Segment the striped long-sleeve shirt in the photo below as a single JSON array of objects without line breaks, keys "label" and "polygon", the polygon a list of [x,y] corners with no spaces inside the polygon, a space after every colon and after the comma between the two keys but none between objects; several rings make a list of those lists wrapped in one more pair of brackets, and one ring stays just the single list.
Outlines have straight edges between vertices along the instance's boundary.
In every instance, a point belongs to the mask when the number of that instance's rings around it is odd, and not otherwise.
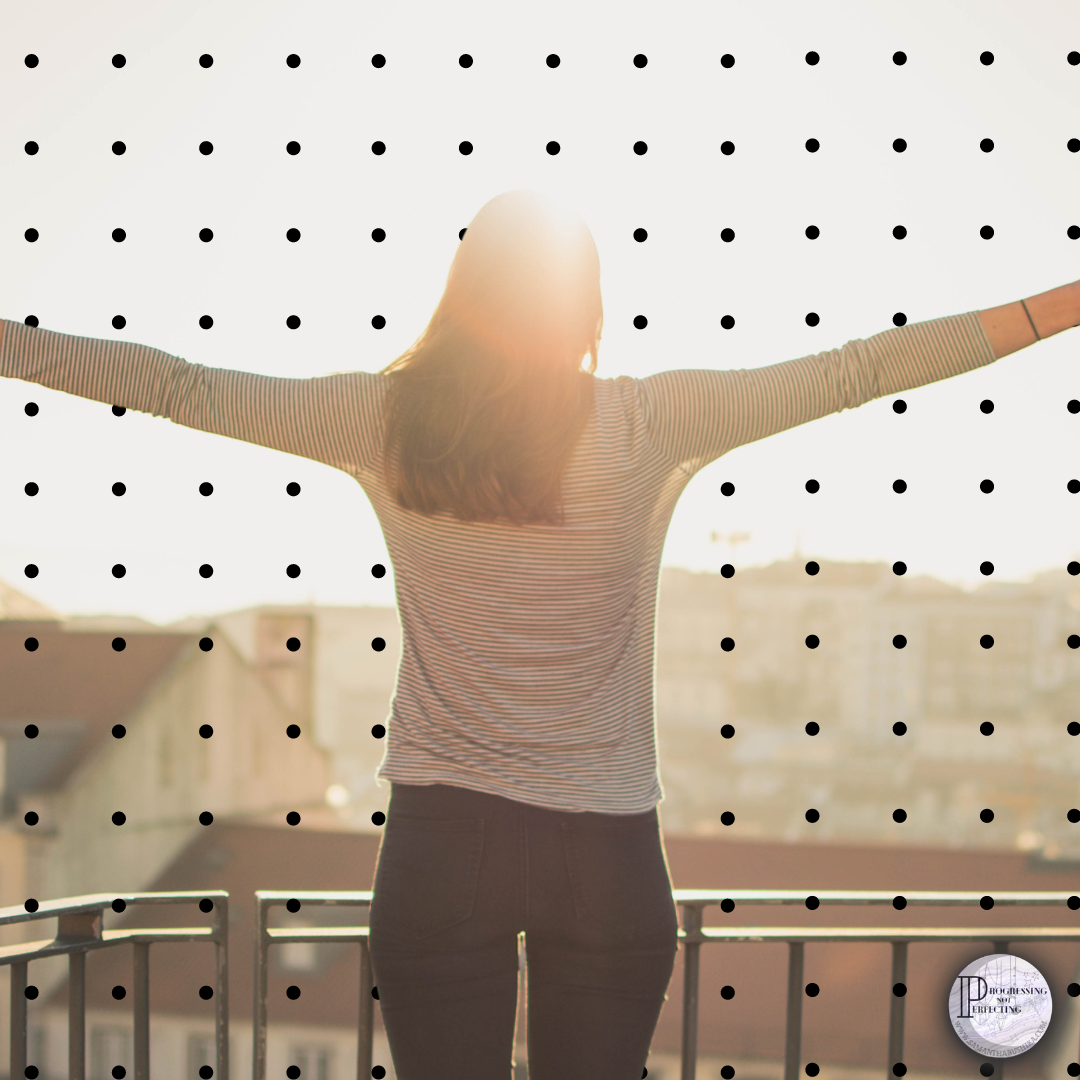
[{"label": "striped long-sleeve shirt", "polygon": [[594,408],[570,459],[564,482],[565,524],[465,523],[444,512],[433,518],[399,508],[384,484],[381,467],[385,376],[357,371],[296,380],[207,367],[143,345],[67,335],[4,320],[0,351],[0,374],[169,419],[176,423],[316,460],[349,473],[363,487],[379,518],[393,567],[403,647],[377,779],[417,784],[447,783],[559,810],[630,814],[649,810],[663,798],[657,759],[654,689],[655,626],[661,552],[676,501],[695,472],[733,448],[880,397],[942,380],[991,363],[995,358],[976,312],[893,328],[825,352],[756,369],[691,369],[595,380]]}]

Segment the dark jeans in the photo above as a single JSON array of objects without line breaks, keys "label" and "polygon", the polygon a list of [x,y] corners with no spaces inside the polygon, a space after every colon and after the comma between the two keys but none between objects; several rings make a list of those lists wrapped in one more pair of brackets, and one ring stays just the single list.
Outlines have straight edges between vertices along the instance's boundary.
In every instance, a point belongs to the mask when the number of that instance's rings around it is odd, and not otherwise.
[{"label": "dark jeans", "polygon": [[640,1080],[677,955],[677,913],[656,810],[634,815],[555,811],[446,784],[393,785],[375,875],[369,925],[372,965],[382,1016],[398,1080],[511,1080],[517,1006],[518,932],[525,931],[527,986],[529,1080]]}]

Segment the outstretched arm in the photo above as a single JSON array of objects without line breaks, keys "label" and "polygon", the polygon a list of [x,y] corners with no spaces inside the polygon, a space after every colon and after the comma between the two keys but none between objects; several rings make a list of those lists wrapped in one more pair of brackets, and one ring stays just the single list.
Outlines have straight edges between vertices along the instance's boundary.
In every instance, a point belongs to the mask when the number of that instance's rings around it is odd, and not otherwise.
[{"label": "outstretched arm", "polygon": [[361,371],[345,371],[309,378],[286,378],[194,364],[161,350],[136,343],[64,334],[0,319],[0,377],[18,378],[81,397],[171,419],[175,423],[319,461],[354,475],[376,463],[382,444],[381,402],[387,381],[384,376]]},{"label": "outstretched arm", "polygon": [[853,339],[841,347],[797,359],[751,369],[685,369],[663,372],[637,380],[647,436],[659,457],[690,475],[734,448],[845,409],[856,408],[869,401],[930,384],[986,365],[1080,323],[1080,280],[1026,299],[1035,331],[1020,301],[984,310],[893,327],[865,339]]},{"label": "outstretched arm", "polygon": [[1030,322],[1021,301],[979,311],[978,316],[997,359],[1054,335],[1068,328],[1080,325],[1080,280],[1025,299],[1026,306],[1031,318]]},{"label": "outstretched arm", "polygon": [[[1023,305],[1018,301],[993,308],[981,310],[978,314],[997,360],[1037,341],[1032,332],[1032,320],[1040,338],[1045,339],[1066,329],[1080,325],[1080,280],[1025,299],[1031,322],[1025,313]],[[0,320],[0,347],[2,347],[3,324]]]}]

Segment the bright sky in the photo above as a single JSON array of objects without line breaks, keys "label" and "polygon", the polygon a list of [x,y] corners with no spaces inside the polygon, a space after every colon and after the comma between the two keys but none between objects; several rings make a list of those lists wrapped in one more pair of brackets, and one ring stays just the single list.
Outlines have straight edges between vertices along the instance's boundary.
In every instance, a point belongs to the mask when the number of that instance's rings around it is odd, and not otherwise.
[{"label": "bright sky", "polygon": [[[415,341],[439,300],[460,230],[494,194],[522,187],[547,192],[584,217],[600,250],[605,317],[598,376],[639,375],[680,367],[752,368],[824,351],[890,328],[898,310],[912,323],[1008,303],[1080,278],[1080,244],[1069,240],[1080,157],[1071,153],[1080,71],[1066,56],[1080,45],[1080,8],[1067,0],[988,0],[658,5],[566,2],[510,9],[500,2],[353,4],[170,0],[43,0],[8,7],[0,72],[1,316],[72,335],[137,341],[201,364],[292,377],[381,368]],[[158,622],[270,603],[393,604],[393,578],[372,579],[370,565],[389,561],[374,510],[354,480],[323,465],[128,412],[8,378],[0,381],[0,578],[65,614],[130,613]],[[706,468],[684,492],[671,526],[663,564],[716,570],[732,553],[709,535],[749,534],[733,560],[740,568],[802,553],[835,559],[895,561],[968,587],[981,581],[979,562],[993,561],[996,580],[1017,580],[1080,556],[1079,497],[1068,494],[1080,417],[1069,414],[1080,339],[1069,331],[979,371],[907,393],[908,412],[898,417],[886,398],[738,449]],[[996,481],[992,499],[977,490],[984,476]],[[116,479],[129,487],[122,501],[109,492]],[[910,485],[901,498],[890,487],[899,475]]]}]

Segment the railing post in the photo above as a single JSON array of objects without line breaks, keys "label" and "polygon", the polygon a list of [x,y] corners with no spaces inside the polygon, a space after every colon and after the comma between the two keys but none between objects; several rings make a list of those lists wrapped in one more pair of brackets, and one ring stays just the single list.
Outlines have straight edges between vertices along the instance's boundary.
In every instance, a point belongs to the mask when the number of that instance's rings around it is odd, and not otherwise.
[{"label": "railing post", "polygon": [[684,977],[681,1062],[680,1080],[696,1080],[696,1067],[699,973],[699,963],[701,942],[688,940],[690,935],[697,935],[701,928],[702,920],[702,908],[691,904],[683,905],[683,929],[687,937],[683,940],[684,956]]},{"label": "railing post", "polygon": [[799,1074],[801,1031],[801,1015],[804,942],[789,941],[788,997],[787,1002],[787,1024],[786,1028],[784,1080],[797,1080]]},{"label": "railing post", "polygon": [[367,1080],[371,1075],[373,1047],[373,977],[368,938],[360,938],[360,990],[358,1044],[358,1080]]},{"label": "railing post", "polygon": [[266,1074],[267,978],[267,937],[265,931],[268,907],[260,897],[256,896],[255,943],[255,955],[253,1027],[253,1080],[265,1080]]},{"label": "railing post", "polygon": [[85,967],[86,951],[73,951],[69,955],[69,1075],[68,1080],[85,1080]]},{"label": "railing post", "polygon": [[[216,1065],[215,1080],[229,1080],[230,1060],[228,973],[228,896],[215,902],[216,964],[215,1020],[216,1050],[215,1061]],[[186,1080],[197,1080],[193,1076]]]},{"label": "railing post", "polygon": [[907,942],[895,940],[892,944],[892,977],[890,985],[890,1010],[888,1056],[886,1080],[893,1080],[893,1066],[903,1061],[903,1037],[905,1002],[905,997],[896,995],[893,990],[897,983],[906,984],[906,966]]},{"label": "railing post", "polygon": [[[27,1063],[27,1009],[25,992],[27,983],[27,962],[10,964],[10,1080],[23,1080]],[[44,1073],[43,1063],[35,1063],[39,1069],[39,1073]]]},{"label": "railing post", "polygon": [[133,974],[134,992],[134,1064],[135,1080],[150,1080],[149,1051],[149,942],[134,942]]}]

